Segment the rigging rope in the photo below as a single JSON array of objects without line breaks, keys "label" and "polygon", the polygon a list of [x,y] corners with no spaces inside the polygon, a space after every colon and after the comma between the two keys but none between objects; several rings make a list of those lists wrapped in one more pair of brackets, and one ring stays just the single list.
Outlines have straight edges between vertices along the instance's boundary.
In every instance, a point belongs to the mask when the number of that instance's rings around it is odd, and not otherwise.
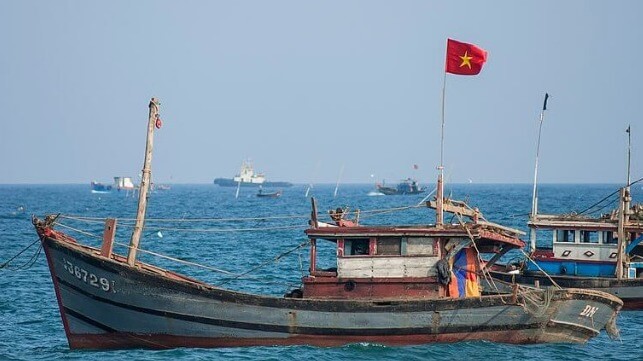
[{"label": "rigging rope", "polygon": [[[578,211],[578,215],[582,215],[583,214],[589,210],[595,207],[610,197],[616,194],[620,191],[620,188],[615,191],[589,207],[579,212]],[[627,185],[628,187],[640,182],[643,181],[643,177]],[[601,209],[592,212],[593,213]],[[601,208],[605,208],[605,206]]]},{"label": "rigging rope", "polygon": [[520,249],[524,256],[535,265],[536,265],[541,272],[549,279],[551,283],[559,289],[563,289],[550,277],[550,275],[541,268],[523,249]]},{"label": "rigging rope", "polygon": [[[156,231],[164,231],[187,232],[215,233],[238,232],[267,231],[276,230],[297,229],[301,229],[303,225],[280,226],[272,227],[250,228],[236,228],[214,229],[201,229],[179,228],[153,227],[147,225],[143,228],[147,229],[152,228]],[[125,224],[126,225],[118,224],[123,228],[133,228],[133,225]]]},{"label": "rigging rope", "polygon": [[[311,215],[282,215],[280,216],[248,217],[236,218],[180,218],[176,219],[168,218],[146,218],[146,223],[148,226],[153,223],[160,222],[168,223],[181,222],[210,222],[214,223],[221,222],[237,222],[260,221],[290,219],[309,219]],[[359,211],[361,217],[369,217],[377,215],[417,208],[424,207],[422,204],[407,206]],[[105,217],[90,217],[74,215],[60,215],[61,218],[89,223],[104,223]],[[222,232],[241,231],[249,231],[270,230],[266,228],[243,228],[239,229],[228,229],[220,230]],[[131,218],[118,218],[119,226],[130,226],[135,219]],[[182,231],[188,229],[178,228],[160,228],[163,230],[173,230]],[[287,226],[283,227],[272,227],[272,229],[283,229],[294,228],[297,226]],[[208,230],[201,229],[195,231],[206,232],[214,232],[219,230]],[[325,212],[318,212],[318,215],[325,215]],[[353,213],[357,213],[357,211],[347,212],[347,214]]]},{"label": "rigging rope", "polygon": [[[555,291],[553,288],[549,287],[544,290],[534,289],[527,289],[519,286],[520,293],[523,298],[526,302],[523,306],[524,309],[535,317],[540,317],[544,315],[550,306]],[[532,309],[529,305],[533,305]]]},{"label": "rigging rope", "polygon": [[[546,312],[550,305],[554,293],[554,289],[550,287],[544,290],[525,287],[518,284],[515,284],[517,294],[520,294],[525,302],[523,305],[524,309],[535,317],[540,317]],[[489,270],[485,268],[482,268],[482,274],[486,282],[493,287],[497,294],[501,296],[500,298],[503,303],[507,303],[494,281]],[[479,262],[482,262],[479,249],[478,249],[474,238],[466,224],[463,221],[461,215],[456,214],[461,225],[466,231],[476,251]],[[545,273],[551,281],[558,289],[562,289],[549,275]],[[542,300],[538,294],[538,293],[542,293]],[[524,250],[520,249],[525,255]],[[531,304],[533,308],[529,306]]]},{"label": "rigging rope", "polygon": [[[248,276],[248,274],[264,266],[270,262],[278,260],[284,256],[301,248],[309,242],[307,241],[299,245],[295,248],[287,251],[264,263],[245,272],[239,274],[213,267],[169,256],[159,253],[140,248],[137,248],[139,252],[148,254],[175,262],[223,274],[230,276],[232,277],[221,284],[225,284],[235,279],[242,278],[257,278],[253,276]],[[63,227],[80,233],[90,237],[99,238],[100,240],[101,237],[88,232],[83,231],[67,225],[57,222],[57,224]],[[115,241],[114,244],[128,249],[132,246],[119,242]],[[269,283],[274,283],[285,284],[289,286],[293,284],[282,282],[266,282]],[[266,283],[264,279],[262,282]]]},{"label": "rigging rope", "polygon": [[[248,221],[282,219],[287,219],[308,218],[311,216],[295,215],[285,215],[281,216],[270,216],[258,217],[236,218],[160,218],[146,218],[146,222],[218,222]],[[89,222],[94,221],[104,221],[105,218],[101,217],[90,217],[71,215],[61,215],[61,218],[80,220]],[[135,218],[117,218],[121,221],[135,221]]]},{"label": "rigging rope", "polygon": [[100,239],[102,239],[102,237],[85,231],[66,225],[57,221],[55,224],[64,228],[72,230],[89,237]]},{"label": "rigging rope", "polygon": [[[209,270],[214,272],[221,273],[229,275],[235,275],[234,273],[224,270],[213,267],[200,264],[165,255],[144,249],[138,248],[139,252],[145,253],[161,258],[188,265]],[[132,246],[118,242],[113,243],[131,250]]]},{"label": "rigging rope", "polygon": [[[460,224],[466,231],[476,251],[479,264],[481,264],[483,261],[481,257],[481,254],[477,246],[475,239],[466,224],[464,223],[461,215],[457,213],[454,213],[457,217]],[[486,282],[493,287],[496,292],[501,293],[493,280],[493,278],[490,274],[489,270],[483,267],[481,271]],[[502,302],[506,302],[501,297]]]},{"label": "rigging rope", "polygon": [[310,242],[307,240],[294,248],[286,251],[282,253],[277,256],[272,258],[245,272],[236,275],[230,279],[227,280],[219,285],[225,285],[231,281],[244,276],[261,268],[270,263],[275,262],[282,258],[282,257],[287,255],[293,252],[298,250]]},{"label": "rigging rope", "polygon": [[41,251],[42,247],[41,244],[35,254],[24,264],[15,268],[9,268],[8,265],[15,259],[30,248],[35,244],[41,240],[38,238],[20,251],[5,262],[0,265],[0,270],[5,268],[11,270],[16,270],[25,269],[31,267],[35,262]]}]

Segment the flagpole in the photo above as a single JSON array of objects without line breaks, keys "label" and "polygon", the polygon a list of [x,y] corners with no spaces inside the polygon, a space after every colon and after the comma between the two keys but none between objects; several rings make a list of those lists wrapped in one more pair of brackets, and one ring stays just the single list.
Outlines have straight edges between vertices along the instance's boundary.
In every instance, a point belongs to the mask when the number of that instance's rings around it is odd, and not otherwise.
[{"label": "flagpole", "polygon": [[441,111],[441,141],[440,158],[440,162],[439,169],[443,169],[443,164],[444,142],[444,136],[445,114],[445,98],[446,80],[446,76],[447,74],[445,70],[443,80],[442,96]]},{"label": "flagpole", "polygon": [[447,38],[445,71],[443,79],[441,115],[441,130],[440,159],[438,181],[436,188],[437,192],[436,197],[436,226],[443,226],[444,186],[443,188],[444,178],[444,140],[446,83],[447,73],[462,75],[477,75],[481,70],[484,63],[487,59],[487,52],[483,49],[471,44],[460,42]]},{"label": "flagpole", "polygon": [[438,179],[438,183],[436,187],[437,192],[436,197],[436,225],[443,225],[443,181],[444,165],[443,161],[444,149],[444,136],[445,114],[445,101],[446,77],[447,73],[445,68],[443,80],[442,96],[441,115],[441,134],[440,157],[440,163],[438,167],[439,172]]}]

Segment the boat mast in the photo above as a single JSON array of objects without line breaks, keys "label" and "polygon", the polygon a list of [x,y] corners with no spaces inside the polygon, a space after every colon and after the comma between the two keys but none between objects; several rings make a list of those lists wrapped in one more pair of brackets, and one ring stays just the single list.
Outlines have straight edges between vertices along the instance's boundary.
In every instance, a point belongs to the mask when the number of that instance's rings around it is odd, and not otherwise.
[{"label": "boat mast", "polygon": [[135,226],[131,237],[127,261],[130,266],[134,266],[136,259],[136,255],[145,219],[146,206],[147,200],[147,195],[150,183],[154,128],[159,115],[159,106],[160,104],[156,98],[152,98],[149,104],[149,113],[147,134],[145,155],[141,181],[139,191],[138,209]]},{"label": "boat mast", "polygon": [[617,246],[617,255],[616,276],[619,280],[623,278],[625,269],[624,264],[627,260],[627,256],[625,253],[625,246],[628,241],[626,238],[627,236],[624,229],[625,224],[629,222],[629,213],[631,197],[630,194],[630,172],[631,150],[631,125],[625,130],[628,134],[628,147],[627,170],[627,184],[620,190],[619,197],[618,227],[617,232],[618,241]]},{"label": "boat mast", "polygon": [[[546,93],[544,99],[543,108],[540,114],[539,126],[539,130],[537,140],[537,144],[535,162],[534,179],[533,183],[532,204],[530,219],[534,220],[537,216],[538,210],[537,180],[539,153],[542,128],[544,119],[544,115],[546,108],[549,95]],[[533,227],[530,230],[530,249],[531,251],[535,250],[536,244],[536,231]]]},{"label": "boat mast", "polygon": [[627,182],[626,187],[630,188],[629,187],[631,182],[630,174],[631,150],[631,125],[628,125],[628,128],[626,129],[626,133],[628,133],[628,150],[627,169]]},{"label": "boat mast", "polygon": [[626,223],[629,222],[630,206],[631,198],[630,187],[631,181],[630,177],[631,145],[631,127],[629,124],[626,131],[628,134],[628,151],[627,174],[627,179],[625,205],[625,209],[624,220]]}]

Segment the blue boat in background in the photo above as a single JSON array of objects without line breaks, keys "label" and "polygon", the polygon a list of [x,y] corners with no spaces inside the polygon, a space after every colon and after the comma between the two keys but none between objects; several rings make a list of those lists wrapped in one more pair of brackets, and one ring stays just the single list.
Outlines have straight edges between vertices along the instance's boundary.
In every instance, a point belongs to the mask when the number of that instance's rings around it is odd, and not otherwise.
[{"label": "blue boat in background", "polygon": [[421,187],[415,179],[408,178],[398,183],[396,187],[390,187],[383,185],[377,184],[376,187],[378,192],[387,195],[413,195],[423,193],[425,190],[425,188]]},{"label": "blue boat in background", "polygon": [[529,285],[549,285],[556,284],[565,288],[586,288],[610,293],[622,299],[624,303],[623,309],[636,310],[643,310],[643,204],[629,205],[630,195],[628,187],[622,189],[618,209],[608,214],[595,218],[572,214],[562,215],[533,214],[528,223],[532,251],[529,258],[513,270],[511,264],[509,269],[501,271],[491,271],[495,279]]},{"label": "blue boat in background", "polygon": [[91,192],[94,193],[107,193],[111,192],[113,188],[112,185],[110,185],[93,181],[91,183]]},{"label": "blue boat in background", "polygon": [[[612,294],[623,300],[623,309],[643,310],[643,217],[643,204],[631,204],[632,200],[630,186],[640,182],[643,178],[630,183],[630,154],[628,150],[627,184],[592,206],[578,213],[552,215],[538,214],[537,177],[541,130],[548,97],[546,93],[540,119],[540,126],[537,144],[532,205],[528,226],[530,230],[530,255],[519,265],[509,265],[508,269],[491,272],[494,278],[515,283],[531,285],[555,285],[567,288],[581,288],[597,290]],[[602,210],[618,192],[617,209],[609,213],[594,218],[587,215]],[[630,127],[626,131],[631,145]]]}]

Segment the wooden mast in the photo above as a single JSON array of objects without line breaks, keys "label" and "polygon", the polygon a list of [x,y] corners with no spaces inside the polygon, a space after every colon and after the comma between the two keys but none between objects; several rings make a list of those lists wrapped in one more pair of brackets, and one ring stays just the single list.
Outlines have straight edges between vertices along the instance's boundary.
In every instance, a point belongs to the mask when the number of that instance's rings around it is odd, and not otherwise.
[{"label": "wooden mast", "polygon": [[630,171],[631,149],[631,126],[627,126],[626,133],[628,133],[628,148],[627,171],[627,184],[620,190],[619,197],[618,227],[617,232],[618,237],[617,256],[616,275],[618,279],[622,279],[626,271],[625,268],[625,263],[629,261],[625,251],[626,246],[629,240],[627,239],[629,235],[625,232],[624,228],[625,224],[629,222],[629,215],[631,198],[630,189]]},{"label": "wooden mast", "polygon": [[626,187],[620,189],[619,196],[618,222],[617,235],[618,239],[617,246],[617,254],[616,275],[617,279],[622,279],[624,270],[623,264],[625,260],[624,260],[625,236],[624,228],[625,216],[626,209],[625,209]]},{"label": "wooden mast", "polygon": [[145,219],[146,207],[148,190],[150,185],[153,142],[154,129],[158,114],[160,104],[157,99],[152,98],[149,104],[149,113],[147,134],[145,155],[141,181],[139,191],[138,209],[135,226],[131,237],[127,261],[130,266],[134,266],[136,259],[136,255]]}]

